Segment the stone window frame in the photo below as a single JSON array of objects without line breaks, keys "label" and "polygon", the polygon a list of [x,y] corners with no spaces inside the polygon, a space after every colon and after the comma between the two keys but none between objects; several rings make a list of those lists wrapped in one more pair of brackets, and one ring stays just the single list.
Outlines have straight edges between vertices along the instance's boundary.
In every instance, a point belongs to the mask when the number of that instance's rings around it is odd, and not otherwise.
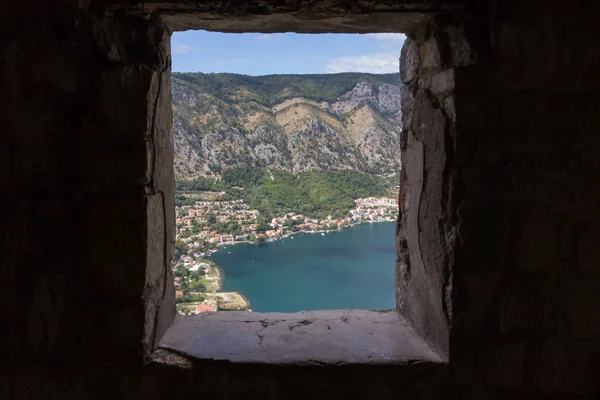
[{"label": "stone window frame", "polygon": [[[395,12],[348,13],[344,16],[308,17],[286,12],[247,16],[208,13],[167,7],[162,2],[156,7],[142,4],[140,12],[148,22],[150,43],[156,51],[156,63],[163,66],[156,73],[139,78],[146,81],[147,123],[152,136],[146,145],[150,183],[147,187],[146,220],[147,227],[144,344],[147,357],[155,350],[167,350],[197,359],[284,364],[336,364],[345,363],[378,364],[448,363],[449,327],[451,317],[450,286],[448,259],[435,260],[434,271],[428,271],[423,260],[424,249],[410,244],[419,214],[411,221],[409,203],[414,205],[428,188],[410,191],[407,187],[419,187],[426,172],[422,154],[414,151],[414,130],[436,128],[430,121],[411,121],[414,109],[432,106],[428,96],[442,85],[442,101],[447,107],[443,110],[442,135],[452,123],[447,117],[453,113],[453,62],[442,65],[449,58],[444,45],[449,39],[431,34],[432,14],[425,12]],[[173,144],[171,132],[170,36],[173,32],[190,29],[229,32],[367,33],[411,32],[400,57],[404,67],[401,72],[403,104],[402,108],[404,129],[401,148],[402,156],[409,159],[409,167],[402,166],[399,200],[402,210],[396,233],[398,260],[396,264],[397,307],[394,311],[342,310],[307,311],[291,314],[243,312],[182,317],[175,313],[173,279],[169,264],[175,238],[174,221],[174,201]],[[447,77],[450,72],[451,77],[440,83],[440,74]],[[443,108],[436,102],[434,115]],[[412,254],[415,247],[422,254]],[[160,287],[151,283],[161,281]]]}]

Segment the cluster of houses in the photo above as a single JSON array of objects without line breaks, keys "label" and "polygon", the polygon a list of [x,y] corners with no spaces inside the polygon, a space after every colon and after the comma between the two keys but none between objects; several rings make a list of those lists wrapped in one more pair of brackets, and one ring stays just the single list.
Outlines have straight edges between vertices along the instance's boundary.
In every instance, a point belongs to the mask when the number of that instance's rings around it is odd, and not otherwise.
[{"label": "cluster of houses", "polygon": [[[249,210],[247,205],[241,200],[236,200],[232,201],[203,201],[197,202],[192,206],[187,206],[179,207],[177,211],[176,223],[178,230],[189,229],[195,224],[202,225],[201,230],[198,234],[194,235],[194,240],[187,239],[189,249],[193,250],[204,246],[207,244],[224,245],[228,244],[248,242],[250,238],[249,234],[255,233],[258,226],[256,222],[259,214],[259,210]],[[214,219],[212,222],[219,222],[223,224],[237,223],[240,227],[242,234],[235,236],[229,233],[223,233],[210,229],[210,222],[211,214]]]},{"label": "cluster of houses", "polygon": [[354,222],[361,222],[365,221],[370,222],[388,221],[395,218],[397,215],[398,209],[398,205],[395,199],[384,197],[369,197],[367,198],[362,198],[355,200],[357,207],[354,209],[349,211]]},{"label": "cluster of houses", "polygon": [[199,304],[195,303],[185,307],[186,313],[188,315],[196,315],[201,313],[210,312],[214,312],[218,310],[218,305],[215,299],[208,299],[210,300],[205,300]]},{"label": "cluster of houses", "polygon": [[255,221],[259,214],[259,210],[248,210],[248,206],[241,200],[233,200],[231,201],[201,201],[197,202],[192,206],[186,206],[180,207],[180,215],[177,216],[177,225],[181,224],[188,227],[192,226],[192,221],[202,224],[206,224],[211,214],[215,216],[217,222],[225,224],[233,222],[244,223]]},{"label": "cluster of houses", "polygon": [[359,198],[354,201],[358,207],[368,207],[372,208],[377,207],[385,207],[398,208],[397,200],[393,198],[385,197],[370,197],[366,198]]},{"label": "cluster of houses", "polygon": [[205,201],[198,202],[191,206],[185,206],[178,210],[177,225],[179,229],[189,228],[194,224],[208,224],[209,215],[213,213],[215,220],[225,225],[234,222],[238,224],[241,234],[236,235],[211,230],[209,225],[204,225],[198,233],[181,239],[185,242],[188,249],[188,254],[193,254],[197,257],[203,257],[208,253],[214,252],[217,247],[239,243],[251,242],[270,241],[279,239],[296,232],[320,232],[341,229],[365,222],[389,221],[396,218],[398,206],[395,199],[386,197],[370,197],[355,200],[356,208],[349,211],[349,215],[340,219],[334,219],[331,215],[324,219],[314,219],[301,214],[291,212],[271,220],[269,229],[263,232],[257,232],[259,210],[249,210],[247,205],[242,200],[209,202]]},{"label": "cluster of houses", "polygon": [[273,229],[265,232],[267,239],[276,239],[282,237],[290,233],[289,224],[290,220],[296,222],[290,230],[294,232],[319,232],[349,227],[364,222],[369,222],[390,221],[397,217],[398,206],[395,199],[386,197],[370,197],[355,200],[357,207],[349,212],[350,216],[339,219],[335,219],[330,215],[325,219],[320,220],[307,218],[302,214],[289,213],[282,217],[273,218],[270,225]]}]

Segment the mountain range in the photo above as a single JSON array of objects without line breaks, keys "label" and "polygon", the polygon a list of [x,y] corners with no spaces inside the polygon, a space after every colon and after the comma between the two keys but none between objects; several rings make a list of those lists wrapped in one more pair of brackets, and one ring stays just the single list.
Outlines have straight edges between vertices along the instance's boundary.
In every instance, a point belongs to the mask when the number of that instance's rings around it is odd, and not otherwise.
[{"label": "mountain range", "polygon": [[310,75],[274,75],[257,77],[233,74],[174,73],[172,78],[174,143],[175,149],[175,174],[178,179],[195,179],[202,176],[220,177],[224,170],[237,166],[252,166],[295,173],[311,171],[341,171],[350,170],[380,175],[392,174],[399,171],[400,137],[400,82],[398,73],[378,75],[361,73]]}]

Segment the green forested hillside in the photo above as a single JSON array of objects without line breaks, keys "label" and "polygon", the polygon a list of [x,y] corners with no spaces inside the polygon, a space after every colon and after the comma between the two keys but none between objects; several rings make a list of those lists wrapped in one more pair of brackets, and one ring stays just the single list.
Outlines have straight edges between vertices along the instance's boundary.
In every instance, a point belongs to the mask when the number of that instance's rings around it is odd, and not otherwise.
[{"label": "green forested hillside", "polygon": [[382,74],[378,75],[361,73],[322,74],[302,75],[281,75],[253,76],[225,73],[214,74],[192,73],[173,73],[173,80],[182,84],[193,84],[197,90],[209,93],[219,93],[222,100],[236,101],[242,87],[251,93],[251,99],[264,106],[272,106],[286,98],[299,97],[304,97],[317,101],[333,102],[340,96],[349,91],[360,81],[366,82],[376,87],[386,84],[397,86],[401,85],[399,74]]},{"label": "green forested hillside", "polygon": [[[242,198],[250,208],[257,209],[267,216],[279,216],[288,212],[298,212],[314,218],[323,218],[330,214],[336,217],[344,216],[354,205],[354,199],[362,197],[374,196],[387,194],[386,186],[387,182],[385,178],[356,171],[313,171],[294,174],[283,171],[269,171],[265,168],[249,167],[234,167],[225,171],[220,182],[212,181],[208,178],[200,178],[193,181],[177,181],[177,190],[182,191],[207,190],[224,191],[233,198]],[[244,187],[242,191],[230,188],[234,186]]]}]

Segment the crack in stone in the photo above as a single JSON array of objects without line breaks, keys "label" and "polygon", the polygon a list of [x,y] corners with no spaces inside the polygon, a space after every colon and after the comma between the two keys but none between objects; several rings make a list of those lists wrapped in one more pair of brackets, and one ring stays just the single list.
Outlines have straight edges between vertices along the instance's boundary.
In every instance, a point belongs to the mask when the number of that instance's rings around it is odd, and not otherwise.
[{"label": "crack in stone", "polygon": [[[211,322],[218,323],[242,323],[246,324],[253,323],[260,323],[264,327],[272,326],[279,323],[286,322],[306,321],[306,319],[298,319],[291,318],[289,319],[284,319],[269,321],[271,320],[221,320],[217,319],[215,320],[211,320]],[[340,318],[313,318],[311,322],[322,321],[338,321]],[[389,310],[375,310],[376,312],[381,313],[387,313]],[[198,315],[190,318],[201,318],[205,316]],[[395,310],[391,310],[392,312]]]},{"label": "crack in stone", "polygon": [[298,322],[297,324],[289,326],[289,330],[293,330],[298,327],[302,326],[306,326],[312,324],[317,319],[312,319],[308,320],[306,319]]},{"label": "crack in stone", "polygon": [[268,356],[271,363],[273,362],[272,356],[271,355],[268,350],[264,347],[262,343],[264,336],[260,335],[260,332],[258,332],[256,333],[259,339],[259,345],[267,355]]},{"label": "crack in stone", "polygon": [[146,138],[152,147],[152,155],[151,166],[152,170],[148,172],[150,180],[146,185],[146,189],[149,189],[151,195],[156,194],[155,182],[154,178],[156,170],[157,153],[157,149],[155,145],[155,135],[156,121],[158,114],[158,107],[161,94],[162,84],[162,75],[160,72],[158,75],[158,80],[156,97],[154,101],[150,131],[148,137]]},{"label": "crack in stone", "polygon": [[[264,335],[261,335],[261,331],[262,332],[269,326],[274,324],[269,324],[267,321],[263,320],[264,321],[260,321],[263,327],[258,331],[255,332],[250,326],[244,323],[243,326],[258,337],[260,339],[259,340],[258,344],[268,357],[270,362],[272,363],[273,361],[272,357],[270,353],[263,345],[263,343]],[[251,322],[255,322],[257,321],[253,321]]]}]

